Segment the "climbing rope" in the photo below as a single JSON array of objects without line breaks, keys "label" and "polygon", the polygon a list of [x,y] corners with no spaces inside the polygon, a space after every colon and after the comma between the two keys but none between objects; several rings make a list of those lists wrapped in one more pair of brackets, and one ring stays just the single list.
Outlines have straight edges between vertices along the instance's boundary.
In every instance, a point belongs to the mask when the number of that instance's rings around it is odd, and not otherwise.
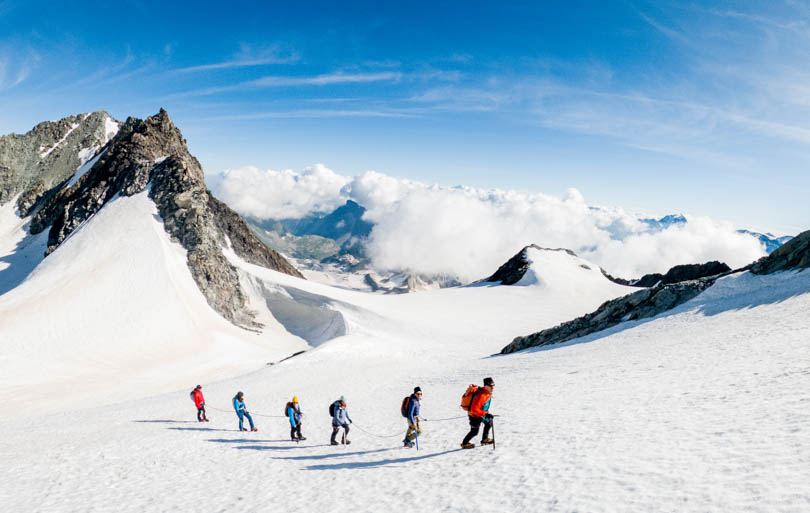
[{"label": "climbing rope", "polygon": [[391,435],[381,435],[373,433],[370,432],[365,430],[359,426],[353,423],[352,422],[352,426],[356,428],[362,432],[374,437],[381,438],[391,438],[400,436],[404,436],[404,434],[402,433],[398,433]]},{"label": "climbing rope", "polygon": [[422,421],[427,422],[439,422],[453,420],[468,418],[466,414],[461,416],[451,417],[447,418],[433,419],[422,419]]},{"label": "climbing rope", "polygon": [[[270,415],[253,412],[248,412],[253,415],[260,417],[273,418],[288,418],[283,415]],[[235,412],[234,410],[225,410],[217,408],[213,406],[210,406],[206,403],[205,407],[217,411],[226,413]]]}]

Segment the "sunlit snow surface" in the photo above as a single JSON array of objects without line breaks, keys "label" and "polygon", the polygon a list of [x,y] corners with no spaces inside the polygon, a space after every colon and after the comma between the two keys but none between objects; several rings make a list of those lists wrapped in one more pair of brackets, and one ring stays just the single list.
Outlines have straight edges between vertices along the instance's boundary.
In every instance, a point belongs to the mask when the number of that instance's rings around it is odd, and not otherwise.
[{"label": "sunlit snow surface", "polygon": [[[520,286],[481,285],[395,296],[365,294],[289,277],[232,259],[267,329],[260,335],[233,328],[209,309],[191,280],[180,247],[169,241],[146,195],[115,200],[43,262],[24,283],[0,298],[0,496],[3,511],[387,511],[406,508],[424,511],[802,511],[810,507],[810,349],[810,271],[761,277],[744,274],[726,277],[695,299],[655,319],[623,324],[607,332],[561,346],[490,358],[514,337],[549,327],[595,309],[603,301],[630,291],[604,280],[596,267],[559,252],[532,252],[532,272]],[[489,375],[495,378],[496,448],[458,449],[468,426],[457,404],[466,385]],[[400,447],[405,424],[398,411],[400,400],[416,385],[422,386],[424,426],[419,451]],[[353,422],[350,446],[330,447],[327,405],[341,394],[346,397]],[[281,411],[294,393],[302,402],[306,443],[292,444]],[[241,389],[261,431],[239,434],[229,400]],[[200,379],[213,421],[198,425],[188,392]],[[288,328],[310,338],[315,349],[271,367],[263,364],[282,345],[288,354],[305,343]],[[206,365],[234,375],[251,360],[254,372],[216,382],[214,371],[204,380]],[[60,401],[62,414],[40,414],[38,409],[56,409]]]}]

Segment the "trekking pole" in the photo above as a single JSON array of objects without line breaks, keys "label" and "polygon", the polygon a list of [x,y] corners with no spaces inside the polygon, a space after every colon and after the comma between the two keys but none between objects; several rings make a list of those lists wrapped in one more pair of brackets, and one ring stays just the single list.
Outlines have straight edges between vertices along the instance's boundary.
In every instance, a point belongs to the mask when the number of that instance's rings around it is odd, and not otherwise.
[{"label": "trekking pole", "polygon": [[418,439],[418,424],[415,426],[416,428],[414,432],[415,438],[416,448],[417,452],[419,450]]},{"label": "trekking pole", "polygon": [[495,439],[494,420],[494,415],[491,420],[490,419],[491,425],[493,445],[493,450],[495,450]]}]

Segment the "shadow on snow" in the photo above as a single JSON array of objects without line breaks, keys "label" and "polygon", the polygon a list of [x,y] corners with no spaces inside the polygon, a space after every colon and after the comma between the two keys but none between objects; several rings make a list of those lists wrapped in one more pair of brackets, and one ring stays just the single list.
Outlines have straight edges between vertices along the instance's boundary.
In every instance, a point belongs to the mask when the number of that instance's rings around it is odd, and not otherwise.
[{"label": "shadow on snow", "polygon": [[385,459],[363,462],[344,462],[333,464],[310,465],[305,468],[307,470],[328,470],[351,469],[376,468],[388,465],[392,465],[403,464],[440,456],[464,450],[460,448],[440,452],[410,457]]}]

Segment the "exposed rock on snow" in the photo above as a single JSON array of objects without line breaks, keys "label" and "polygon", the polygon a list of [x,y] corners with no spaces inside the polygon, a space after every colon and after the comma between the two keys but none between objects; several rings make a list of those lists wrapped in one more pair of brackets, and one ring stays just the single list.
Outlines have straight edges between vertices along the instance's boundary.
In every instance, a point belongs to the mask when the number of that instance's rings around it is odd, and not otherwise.
[{"label": "exposed rock on snow", "polygon": [[504,264],[492,275],[482,281],[491,282],[499,282],[504,285],[513,285],[519,282],[524,276],[531,266],[531,262],[528,256],[528,250],[531,248],[538,250],[549,251],[556,251],[565,252],[572,256],[577,256],[574,252],[568,249],[560,248],[554,249],[544,248],[533,244],[523,248],[521,251],[511,258]]},{"label": "exposed rock on snow", "polygon": [[768,256],[761,259],[750,266],[751,271],[755,274],[769,274],[780,271],[794,269],[800,269],[810,267],[810,230],[798,235],[776,250]]},{"label": "exposed rock on snow", "polygon": [[[28,191],[35,198],[45,196],[45,202],[33,216],[30,227],[32,235],[49,229],[46,254],[50,254],[82,224],[117,196],[133,196],[150,186],[149,196],[156,203],[166,231],[188,251],[188,265],[195,281],[214,310],[236,325],[251,328],[261,327],[254,320],[255,314],[249,307],[236,270],[223,255],[222,248],[230,244],[235,252],[246,261],[301,278],[301,274],[280,255],[260,242],[239,215],[206,191],[202,169],[199,163],[188,151],[186,141],[162,108],[158,114],[144,120],[129,117],[92,167],[74,181],[65,182],[80,166],[77,161],[68,160],[73,172],[58,169],[45,172],[46,181],[36,179]],[[96,119],[96,124],[90,126],[94,135],[106,137],[112,134],[106,113],[97,113],[86,117]],[[73,128],[67,141],[81,130]],[[62,184],[49,190],[50,183]]]},{"label": "exposed rock on snow", "polygon": [[702,264],[693,264],[679,265],[672,268],[665,274],[656,273],[648,274],[637,280],[627,280],[613,277],[603,270],[604,275],[612,281],[624,285],[642,287],[652,287],[660,284],[665,285],[684,281],[693,280],[716,275],[731,271],[730,267],[724,263],[716,261],[712,261]]},{"label": "exposed rock on snow", "polygon": [[604,330],[625,321],[638,320],[652,317],[692,299],[713,284],[720,275],[716,276],[673,284],[661,285],[647,289],[604,303],[594,312],[559,325],[524,337],[517,337],[508,345],[501,350],[501,354],[511,353],[532,347],[545,346],[564,342]]}]

